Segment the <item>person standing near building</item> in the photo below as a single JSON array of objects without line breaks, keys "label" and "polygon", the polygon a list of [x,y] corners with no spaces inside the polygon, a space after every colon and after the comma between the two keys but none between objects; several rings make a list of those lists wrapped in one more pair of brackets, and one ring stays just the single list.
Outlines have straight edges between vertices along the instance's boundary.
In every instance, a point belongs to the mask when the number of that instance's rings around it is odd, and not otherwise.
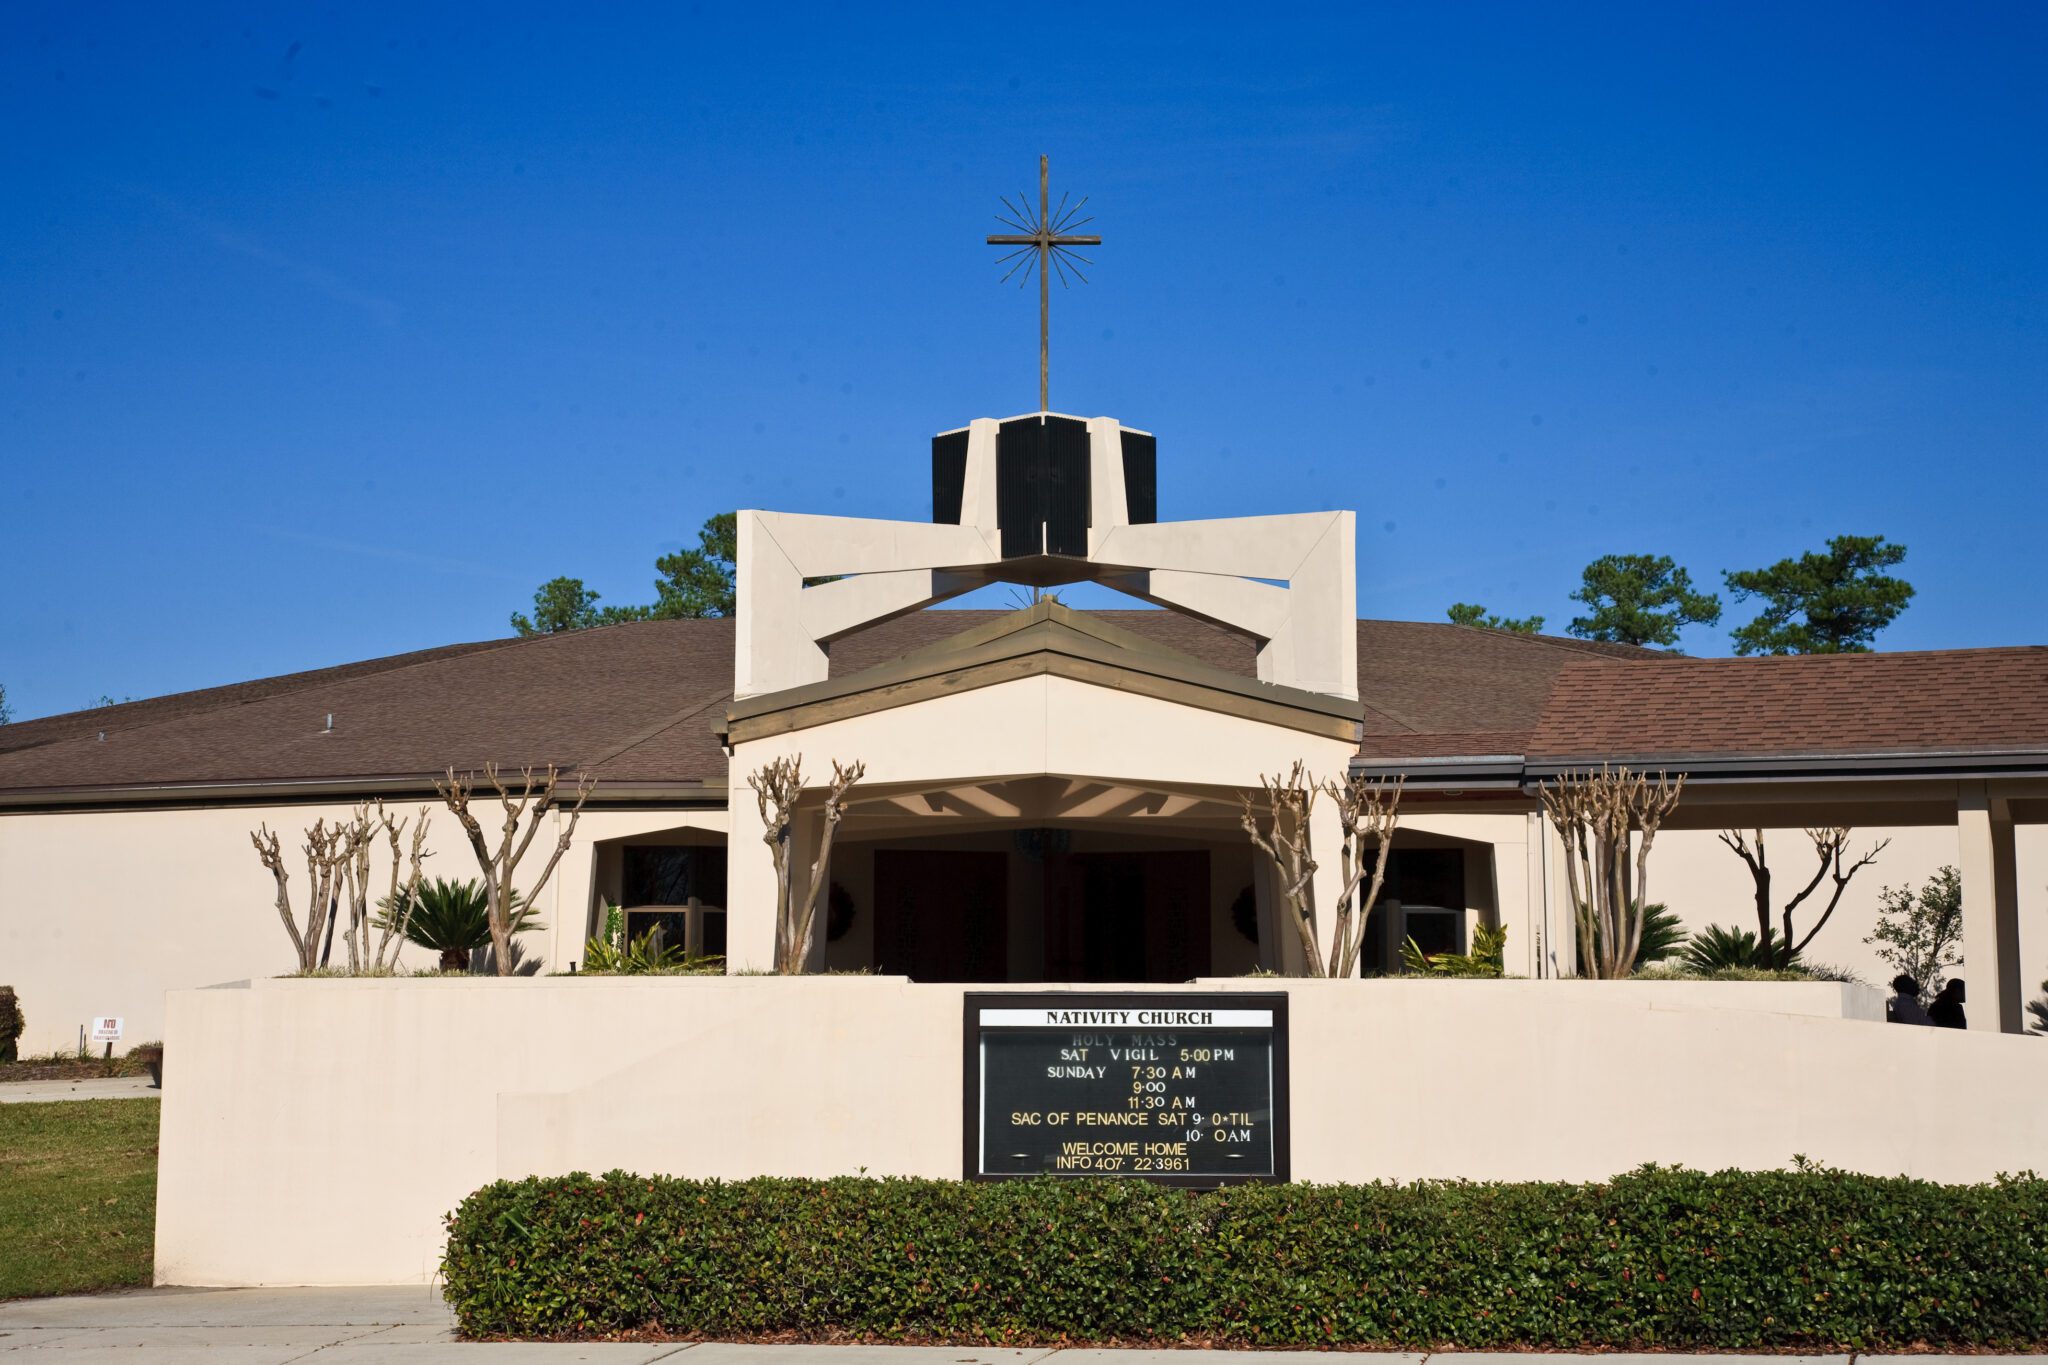
[{"label": "person standing near building", "polygon": [[1967,1026],[1964,1007],[1965,983],[1958,978],[1947,982],[1941,991],[1927,1009],[1927,1016],[1935,1026],[1964,1030]]},{"label": "person standing near building", "polygon": [[1920,986],[1911,975],[1901,974],[1890,983],[1895,994],[1886,1004],[1886,1020],[1891,1023],[1928,1026],[1934,1022],[1919,1002]]}]

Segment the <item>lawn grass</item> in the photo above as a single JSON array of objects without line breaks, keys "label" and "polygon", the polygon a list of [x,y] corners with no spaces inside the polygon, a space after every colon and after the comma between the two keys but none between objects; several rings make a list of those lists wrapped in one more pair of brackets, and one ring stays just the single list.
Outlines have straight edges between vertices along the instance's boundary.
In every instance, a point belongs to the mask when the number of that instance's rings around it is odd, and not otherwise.
[{"label": "lawn grass", "polygon": [[156,1098],[0,1104],[0,1299],[96,1291],[151,1283],[160,1102]]}]

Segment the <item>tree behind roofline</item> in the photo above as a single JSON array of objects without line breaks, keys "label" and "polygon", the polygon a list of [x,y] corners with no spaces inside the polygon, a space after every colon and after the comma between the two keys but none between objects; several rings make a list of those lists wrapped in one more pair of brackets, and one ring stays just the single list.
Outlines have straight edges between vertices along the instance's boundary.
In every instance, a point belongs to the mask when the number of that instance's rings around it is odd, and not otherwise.
[{"label": "tree behind roofline", "polygon": [[1574,907],[1581,975],[1617,980],[1629,976],[1639,955],[1646,917],[1647,861],[1657,831],[1682,794],[1684,775],[1672,780],[1660,771],[1655,780],[1624,767],[1596,772],[1567,772],[1538,788],[1539,799],[1564,845],[1568,892]]},{"label": "tree behind roofline", "polygon": [[796,884],[793,862],[794,825],[803,791],[802,755],[775,758],[748,776],[748,785],[754,790],[763,827],[763,839],[771,849],[776,877],[776,933],[774,970],[779,974],[806,973],[815,939],[817,905],[828,879],[829,859],[838,824],[844,817],[846,792],[865,775],[865,763],[858,760],[847,766],[833,759],[833,776],[825,791],[820,842],[801,891]]},{"label": "tree behind roofline", "polygon": [[1605,555],[1584,568],[1581,587],[1570,596],[1591,609],[1588,616],[1575,617],[1566,629],[1579,638],[1637,645],[1676,646],[1681,629],[1689,624],[1713,625],[1719,621],[1722,609],[1718,596],[1694,591],[1688,572],[1667,556],[1635,555]]},{"label": "tree behind roofline", "polygon": [[6,692],[4,684],[0,684],[0,726],[10,723],[12,719],[12,713],[6,699]]},{"label": "tree behind roofline", "polygon": [[580,578],[558,577],[542,585],[535,593],[533,616],[514,611],[510,619],[515,632],[524,637],[644,620],[731,617],[736,611],[735,563],[737,552],[737,514],[729,512],[710,516],[699,530],[699,547],[660,556],[656,561],[656,601],[650,605],[599,606],[600,594],[588,588]]},{"label": "tree behind roofline", "polygon": [[[1805,829],[1818,863],[1808,882],[1784,904],[1775,928],[1772,917],[1772,870],[1768,865],[1763,829],[1753,829],[1747,834],[1734,828],[1721,831],[1718,838],[1741,857],[1753,878],[1753,904],[1757,920],[1755,967],[1790,969],[1829,920],[1855,874],[1873,863],[1890,842],[1888,838],[1877,842],[1868,852],[1844,867],[1850,827],[1817,827]],[[1795,911],[1816,891],[1824,879],[1832,879],[1832,891],[1826,906],[1803,937],[1796,935],[1793,919]]]},{"label": "tree behind roofline", "polygon": [[[522,898],[515,885],[516,872],[546,817],[559,808],[559,771],[552,762],[539,771],[530,766],[522,768],[516,792],[501,777],[498,764],[486,763],[481,778],[496,795],[505,813],[496,848],[492,848],[469,804],[479,787],[477,772],[458,775],[452,766],[436,784],[437,791],[460,823],[482,872],[487,897],[491,958],[498,976],[515,975],[520,961],[511,944]],[[572,842],[581,811],[596,783],[590,776],[580,774],[565,825],[558,832],[555,845],[538,878],[531,883],[522,899],[534,904]]]},{"label": "tree behind roofline", "polygon": [[657,600],[648,611],[654,619],[732,617],[736,611],[737,516],[733,511],[710,516],[699,530],[699,548],[678,551],[657,558]]},{"label": "tree behind roofline", "polygon": [[[263,866],[272,873],[275,889],[274,906],[293,945],[301,973],[327,967],[342,909],[347,908],[347,926],[343,936],[350,974],[383,974],[393,969],[405,938],[404,917],[373,917],[370,907],[372,851],[381,832],[388,840],[391,864],[385,903],[397,904],[413,895],[420,883],[429,810],[423,806],[414,821],[394,820],[379,802],[358,806],[347,820],[318,819],[306,831],[301,849],[308,871],[308,903],[304,926],[293,909],[290,883],[279,836],[262,824],[249,835]],[[408,823],[412,825],[409,858],[401,859],[400,839]],[[403,893],[400,888],[401,866],[406,868]],[[380,931],[373,944],[372,929]]]},{"label": "tree behind roofline", "polygon": [[1907,548],[1879,537],[1836,536],[1829,539],[1825,553],[1812,552],[1756,570],[1724,573],[1725,583],[1738,600],[1760,597],[1766,604],[1760,616],[1732,633],[1738,655],[1869,653],[1875,635],[1903,613],[1915,591],[1907,581],[1881,572],[1903,562]]},{"label": "tree behind roofline", "polygon": [[[1260,794],[1244,794],[1241,823],[1254,845],[1273,860],[1279,875],[1282,907],[1301,945],[1307,976],[1341,978],[1355,976],[1369,916],[1381,893],[1398,816],[1402,780],[1388,787],[1382,781],[1348,773],[1344,781],[1313,779],[1299,760],[1285,773],[1261,778]],[[1313,855],[1310,818],[1319,793],[1336,803],[1340,823],[1339,890],[1332,910],[1330,947],[1326,956],[1316,938],[1311,891],[1317,863]]]},{"label": "tree behind roofline", "polygon": [[1488,613],[1482,605],[1462,602],[1452,605],[1446,612],[1452,624],[1524,634],[1540,633],[1545,621],[1545,616],[1535,615],[1523,618],[1504,617]]},{"label": "tree behind roofline", "polygon": [[1948,970],[1962,965],[1962,884],[1958,868],[1946,864],[1935,872],[1917,892],[1909,886],[1883,888],[1879,894],[1880,910],[1873,932],[1863,940],[1896,972],[1912,977],[1921,989],[1922,998],[1931,998],[1944,984]]},{"label": "tree behind roofline", "polygon": [[512,613],[510,620],[515,631],[522,637],[559,633],[648,618],[650,608],[634,606],[598,607],[601,594],[588,588],[580,578],[558,577],[542,585],[534,594],[534,611],[531,617],[519,612]]}]

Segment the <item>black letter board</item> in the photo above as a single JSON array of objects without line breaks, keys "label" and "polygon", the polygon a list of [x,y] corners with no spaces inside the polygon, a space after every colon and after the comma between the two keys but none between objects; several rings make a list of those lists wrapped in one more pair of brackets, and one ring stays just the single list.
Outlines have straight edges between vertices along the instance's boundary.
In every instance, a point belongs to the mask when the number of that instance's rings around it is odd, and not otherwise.
[{"label": "black letter board", "polygon": [[964,1171],[967,1179],[1114,1175],[1199,1187],[1289,1179],[1287,996],[1279,993],[1059,993],[1041,994],[969,993],[965,996]]}]

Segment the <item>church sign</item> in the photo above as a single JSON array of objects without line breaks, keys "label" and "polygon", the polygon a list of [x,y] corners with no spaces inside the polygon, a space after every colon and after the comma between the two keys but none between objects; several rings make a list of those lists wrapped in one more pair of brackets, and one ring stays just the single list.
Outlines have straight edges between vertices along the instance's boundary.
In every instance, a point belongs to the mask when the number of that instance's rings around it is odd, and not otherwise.
[{"label": "church sign", "polygon": [[1059,993],[968,993],[965,997],[965,1174],[977,1180],[1038,1176],[1132,1176],[1181,1185],[1204,1186],[1289,1179],[1287,997],[1283,994]]}]

